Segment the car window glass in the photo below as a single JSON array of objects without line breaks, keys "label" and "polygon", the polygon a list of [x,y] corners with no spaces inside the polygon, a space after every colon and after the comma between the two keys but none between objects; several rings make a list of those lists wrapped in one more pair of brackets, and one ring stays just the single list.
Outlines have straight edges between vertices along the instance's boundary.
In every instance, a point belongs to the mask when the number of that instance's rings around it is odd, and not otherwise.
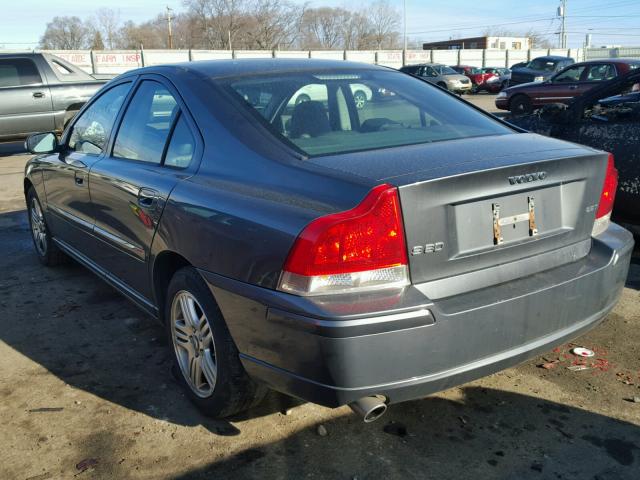
[{"label": "car window glass", "polygon": [[426,68],[425,66],[426,71],[426,75],[429,76],[434,77],[438,76],[438,72],[432,67],[427,66]]},{"label": "car window glass", "polygon": [[560,73],[553,78],[553,83],[566,83],[577,82],[580,80],[581,76],[587,66],[583,66],[571,67]]},{"label": "car window glass", "polygon": [[456,74],[457,72],[451,68],[447,66],[441,66],[440,69],[439,68],[441,74],[446,75]]},{"label": "car window glass", "polygon": [[[257,119],[264,122],[267,129],[278,138],[310,156],[368,150],[478,136],[505,134],[512,132],[509,128],[472,109],[443,92],[411,76],[392,72],[368,70],[362,71],[339,70],[313,74],[294,72],[254,77],[241,77],[216,80],[237,96],[239,106],[254,110]],[[269,92],[272,97],[269,107],[273,109],[271,115],[264,115],[243,98],[248,85],[257,91]],[[303,92],[308,92],[309,100],[296,103],[295,99]]]},{"label": "car window glass", "polygon": [[544,71],[548,71],[550,72],[555,71],[558,62],[553,61],[547,59],[539,58],[535,59],[528,64],[527,67],[533,70]]},{"label": "car window glass", "polygon": [[128,82],[116,86],[107,91],[91,104],[78,118],[75,122],[69,140],[68,145],[71,150],[88,154],[99,155],[105,147],[117,115],[132,83]]},{"label": "car window glass", "polygon": [[160,164],[162,160],[162,154],[173,123],[179,110],[175,99],[163,85],[157,82],[146,80],[141,83],[128,106],[117,135],[113,150],[113,157]]},{"label": "car window glass", "polygon": [[12,87],[17,86],[39,84],[43,82],[34,62],[28,59],[8,59],[6,60],[0,60],[0,87]]},{"label": "car window glass", "polygon": [[172,134],[165,158],[164,165],[173,167],[184,168],[188,167],[193,157],[195,146],[195,141],[190,129],[182,114],[178,120]]},{"label": "car window glass", "polygon": [[610,64],[601,64],[597,65],[591,65],[588,72],[586,81],[604,81],[612,79],[616,77],[616,72],[614,67]]}]

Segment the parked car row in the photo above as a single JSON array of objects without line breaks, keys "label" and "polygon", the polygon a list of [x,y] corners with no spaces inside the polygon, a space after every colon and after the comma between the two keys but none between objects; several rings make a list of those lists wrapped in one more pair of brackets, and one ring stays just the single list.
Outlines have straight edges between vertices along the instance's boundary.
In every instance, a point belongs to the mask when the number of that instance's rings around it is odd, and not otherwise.
[{"label": "parked car row", "polygon": [[548,78],[536,77],[538,81],[512,86],[500,92],[495,101],[496,107],[503,110],[508,110],[515,114],[528,114],[537,108],[547,104],[558,103],[566,103],[605,81],[611,80],[630,71],[640,67],[640,60],[626,59],[609,59],[588,61],[572,64],[555,73]]}]

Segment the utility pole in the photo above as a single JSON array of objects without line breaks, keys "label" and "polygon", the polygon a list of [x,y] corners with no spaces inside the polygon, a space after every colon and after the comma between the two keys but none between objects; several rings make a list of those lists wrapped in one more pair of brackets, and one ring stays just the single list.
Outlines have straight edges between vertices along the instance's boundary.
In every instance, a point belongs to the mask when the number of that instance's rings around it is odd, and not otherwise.
[{"label": "utility pole", "polygon": [[561,19],[561,26],[560,30],[559,39],[560,48],[566,49],[567,47],[566,21],[566,6],[567,0],[561,0],[561,4],[558,8],[558,15]]},{"label": "utility pole", "polygon": [[407,17],[406,4],[406,0],[403,0],[403,14],[404,18],[403,23],[403,45],[404,45],[403,49],[406,53],[407,49]]},{"label": "utility pole", "polygon": [[167,15],[168,29],[168,47],[169,49],[173,49],[173,44],[172,23],[172,12],[173,10],[168,6],[166,6]]}]

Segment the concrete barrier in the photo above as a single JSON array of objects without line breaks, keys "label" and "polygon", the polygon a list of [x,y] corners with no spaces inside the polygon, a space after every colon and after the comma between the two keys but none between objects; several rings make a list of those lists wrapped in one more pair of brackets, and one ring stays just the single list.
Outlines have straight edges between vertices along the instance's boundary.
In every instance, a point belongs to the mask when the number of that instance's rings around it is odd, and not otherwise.
[{"label": "concrete barrier", "polygon": [[[403,50],[363,51],[323,50],[302,51],[240,50],[125,50],[101,51],[77,50],[62,51],[58,50],[47,51],[62,58],[89,73],[104,74],[118,74],[133,69],[145,66],[192,61],[243,58],[315,58],[337,60],[349,60],[359,62],[382,65],[399,69],[403,64],[440,63],[447,65],[461,64],[482,67],[510,66],[516,63],[530,60],[536,57],[552,54],[565,56],[569,55],[577,61],[582,61],[585,54],[582,49],[487,50],[469,49],[463,50],[408,50],[403,54]],[[602,54],[596,58],[605,58],[618,53],[602,48]],[[590,59],[595,55],[590,48]]]}]

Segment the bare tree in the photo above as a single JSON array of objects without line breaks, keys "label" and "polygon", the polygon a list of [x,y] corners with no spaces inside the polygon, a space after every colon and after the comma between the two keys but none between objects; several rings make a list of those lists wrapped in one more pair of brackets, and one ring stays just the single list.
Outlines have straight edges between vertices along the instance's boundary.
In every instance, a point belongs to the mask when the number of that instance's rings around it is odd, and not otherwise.
[{"label": "bare tree", "polygon": [[242,29],[247,17],[248,0],[185,0],[184,4],[187,8],[189,13],[196,19],[203,46],[210,48],[233,48],[234,42],[237,38],[239,33]]},{"label": "bare tree", "polygon": [[118,36],[117,48],[128,49],[138,49],[142,45],[146,48],[167,48],[167,38],[164,31],[164,20],[161,14],[154,20],[137,25],[131,21],[126,22],[119,31]]},{"label": "bare tree", "polygon": [[329,49],[342,47],[344,40],[344,29],[345,21],[349,19],[352,13],[342,8],[323,7],[306,10],[303,16],[301,28],[303,36],[302,43],[304,48],[316,48]]},{"label": "bare tree", "polygon": [[343,37],[343,47],[348,50],[359,50],[371,48],[373,41],[372,37],[371,24],[369,20],[365,15],[357,12],[349,15],[351,16],[344,22]]},{"label": "bare tree", "polygon": [[114,49],[117,42],[117,37],[120,26],[120,12],[121,11],[107,8],[100,8],[95,15],[95,20],[96,28],[100,31],[101,35],[106,41],[106,47],[109,49]]},{"label": "bare tree", "polygon": [[104,50],[104,45],[101,33],[99,30],[96,30],[93,35],[93,38],[91,42],[91,47],[89,47],[93,50]]},{"label": "bare tree", "polygon": [[387,48],[394,48],[398,46],[399,40],[400,14],[387,0],[378,0],[369,7],[370,15],[368,16],[371,28],[371,36],[374,44],[374,48],[378,49]]},{"label": "bare tree", "polygon": [[47,25],[44,33],[40,40],[39,48],[46,49],[62,49],[67,50],[82,49],[88,47],[91,42],[92,35],[91,28],[77,16],[56,16]]},{"label": "bare tree", "polygon": [[251,13],[243,29],[250,48],[269,49],[276,49],[292,46],[300,31],[301,22],[307,5],[297,5],[287,1],[279,0],[253,0],[251,4]]}]

